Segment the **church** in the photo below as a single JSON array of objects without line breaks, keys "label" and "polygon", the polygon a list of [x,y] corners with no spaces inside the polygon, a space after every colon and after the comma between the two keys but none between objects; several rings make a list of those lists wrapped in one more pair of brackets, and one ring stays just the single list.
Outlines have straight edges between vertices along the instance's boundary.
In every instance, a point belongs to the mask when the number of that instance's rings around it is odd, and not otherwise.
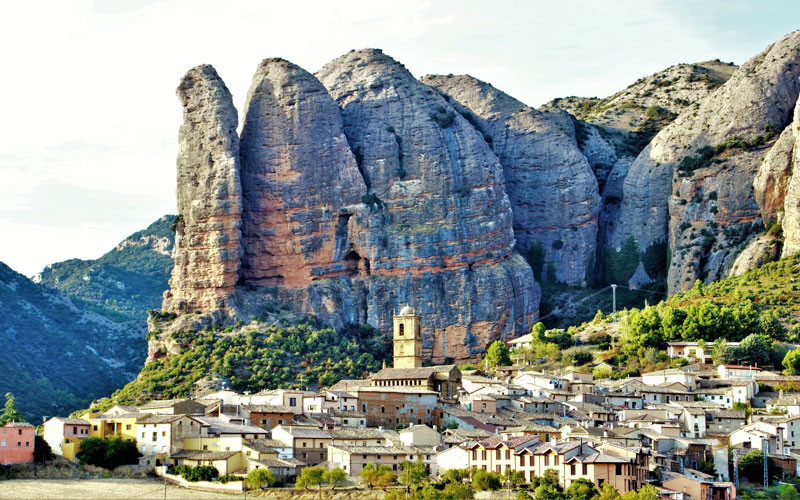
[{"label": "church", "polygon": [[422,318],[411,306],[407,305],[401,309],[400,313],[393,316],[393,356],[394,364],[393,368],[384,368],[370,378],[373,386],[392,387],[416,387],[438,392],[442,398],[456,398],[461,384],[461,372],[455,365],[423,366],[422,349]]}]

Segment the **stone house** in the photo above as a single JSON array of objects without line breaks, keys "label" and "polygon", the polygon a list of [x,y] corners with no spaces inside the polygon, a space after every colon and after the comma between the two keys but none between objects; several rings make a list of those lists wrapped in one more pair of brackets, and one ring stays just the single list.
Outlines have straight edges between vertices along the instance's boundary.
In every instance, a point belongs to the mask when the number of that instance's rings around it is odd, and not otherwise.
[{"label": "stone house", "polygon": [[397,425],[420,424],[438,425],[439,413],[437,409],[439,405],[439,393],[422,387],[399,386],[362,387],[358,392],[361,413],[367,414],[367,426],[378,427],[393,427]]}]

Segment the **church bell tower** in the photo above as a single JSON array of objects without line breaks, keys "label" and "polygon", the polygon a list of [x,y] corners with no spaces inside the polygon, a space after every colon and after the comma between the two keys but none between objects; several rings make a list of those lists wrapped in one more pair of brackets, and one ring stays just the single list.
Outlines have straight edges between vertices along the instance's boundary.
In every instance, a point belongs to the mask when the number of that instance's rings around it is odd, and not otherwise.
[{"label": "church bell tower", "polygon": [[394,368],[417,368],[422,366],[422,351],[421,318],[410,306],[407,305],[401,309],[400,313],[393,316],[393,336],[394,358]]}]

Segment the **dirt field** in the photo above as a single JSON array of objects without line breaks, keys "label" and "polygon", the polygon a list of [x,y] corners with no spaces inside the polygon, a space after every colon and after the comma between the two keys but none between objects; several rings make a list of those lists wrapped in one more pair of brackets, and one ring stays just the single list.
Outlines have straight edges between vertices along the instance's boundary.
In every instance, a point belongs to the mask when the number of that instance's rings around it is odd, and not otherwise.
[{"label": "dirt field", "polygon": [[[43,499],[76,500],[111,499],[160,500],[164,499],[164,491],[163,482],[156,479],[105,479],[83,480],[40,480],[18,480],[0,481],[0,499],[4,500],[9,499]],[[166,499],[182,499],[215,500],[219,499],[232,500],[241,496],[188,490],[172,485],[168,485]]]}]

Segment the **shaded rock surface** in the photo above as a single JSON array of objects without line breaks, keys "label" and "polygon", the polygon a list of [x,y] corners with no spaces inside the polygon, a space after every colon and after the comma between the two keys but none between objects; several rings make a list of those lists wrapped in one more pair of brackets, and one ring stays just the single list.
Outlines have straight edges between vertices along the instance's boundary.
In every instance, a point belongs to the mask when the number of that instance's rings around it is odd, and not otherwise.
[{"label": "shaded rock surface", "polygon": [[762,235],[752,239],[736,258],[729,272],[729,276],[738,276],[753,268],[759,267],[764,264],[776,260],[780,257],[781,249],[781,243],[779,239],[770,235]]},{"label": "shaded rock surface", "polygon": [[237,280],[241,254],[241,216],[242,208],[239,157],[239,138],[236,130],[238,117],[229,91],[212,66],[204,65],[190,69],[176,90],[183,109],[184,121],[179,130],[179,153],[177,163],[177,205],[178,215],[175,238],[174,262],[169,291],[165,292],[162,308],[170,312],[192,311],[233,313],[234,308],[232,299]]},{"label": "shaded rock surface", "polygon": [[314,280],[355,271],[347,268],[358,261],[345,254],[348,215],[342,212],[343,207],[361,202],[366,189],[344,133],[338,107],[322,85],[313,75],[285,60],[267,59],[258,66],[245,106],[246,115],[241,136],[241,161],[244,204],[242,230],[243,261],[240,275],[243,281],[251,284],[299,289],[309,285]]},{"label": "shaded rock surface", "polygon": [[[790,157],[791,165],[784,170],[790,173],[790,178],[784,196],[783,209],[783,217],[779,220],[782,224],[782,230],[784,238],[784,243],[782,253],[783,257],[791,255],[800,250],[800,177],[798,167],[800,163],[800,99],[795,106],[793,121],[787,129],[791,131],[794,141]],[[782,140],[786,132],[780,136]],[[781,185],[780,181],[775,184]]]},{"label": "shaded rock surface", "polygon": [[575,285],[590,283],[597,235],[597,219],[599,204],[597,181],[588,162],[577,146],[572,120],[562,111],[542,112],[529,107],[488,84],[468,75],[430,75],[422,78],[423,82],[443,93],[448,101],[483,134],[504,167],[505,185],[511,204],[517,245],[523,255],[527,255],[532,245],[538,245],[544,253],[541,269],[534,269],[535,275],[545,279]]},{"label": "shaded rock surface", "polygon": [[[150,318],[150,330],[189,330],[258,317],[270,301],[282,302],[298,313],[311,313],[332,327],[369,323],[387,333],[392,329],[392,314],[408,302],[424,316],[424,353],[435,360],[477,358],[491,341],[527,333],[536,317],[540,292],[528,263],[516,253],[511,208],[505,189],[503,168],[481,134],[435,91],[418,81],[400,64],[376,49],[349,53],[325,66],[316,76],[282,59],[267,59],[259,65],[249,93],[240,144],[235,136],[236,115],[223,84],[209,66],[190,71],[180,89],[186,121],[181,130],[178,203],[184,224],[178,228],[173,289],[164,300],[164,310],[182,313],[176,319]],[[206,259],[206,274],[197,273],[191,263]],[[218,295],[207,294],[206,284],[213,284]]]},{"label": "shaded rock surface", "polygon": [[502,166],[479,132],[435,91],[415,79],[404,67],[377,49],[350,52],[326,65],[316,75],[341,107],[345,133],[357,159],[372,201],[364,209],[355,211],[349,222],[349,240],[356,255],[369,261],[370,277],[366,281],[368,322],[388,332],[393,310],[408,302],[424,315],[424,348],[434,359],[475,357],[493,338],[521,334],[530,328],[538,307],[539,291],[529,266],[514,251],[511,205],[505,192]]},{"label": "shaded rock surface", "polygon": [[635,160],[625,179],[619,221],[608,237],[611,244],[617,246],[633,235],[642,250],[663,242],[666,234],[672,254],[667,286],[671,292],[689,288],[695,279],[714,280],[726,275],[741,246],[762,223],[751,182],[763,157],[791,118],[798,92],[798,51],[800,31],[786,36],[740,67],[726,83],[702,101],[695,111],[685,112],[660,132]]}]

